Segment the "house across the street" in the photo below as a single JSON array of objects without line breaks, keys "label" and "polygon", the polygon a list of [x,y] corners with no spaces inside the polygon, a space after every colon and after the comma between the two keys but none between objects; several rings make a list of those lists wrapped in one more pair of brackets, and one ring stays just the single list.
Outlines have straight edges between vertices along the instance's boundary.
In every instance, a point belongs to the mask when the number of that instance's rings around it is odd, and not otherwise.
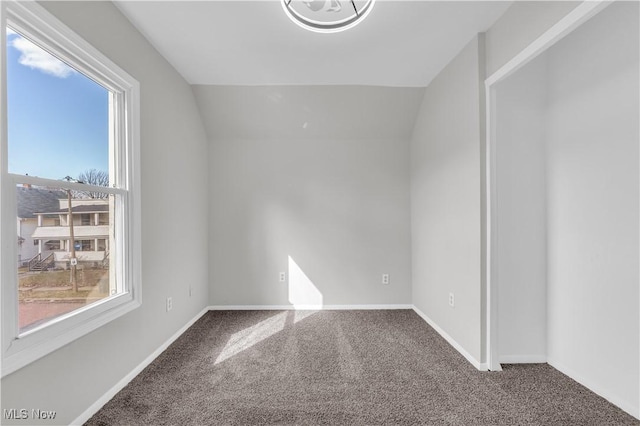
[{"label": "house across the street", "polygon": [[70,256],[70,222],[73,226],[76,255],[79,263],[100,266],[107,262],[109,250],[109,199],[71,198],[71,215],[69,215],[67,192],[27,186],[17,187],[17,201],[18,265],[27,266],[32,270],[40,270],[48,268],[64,269],[68,267]]}]

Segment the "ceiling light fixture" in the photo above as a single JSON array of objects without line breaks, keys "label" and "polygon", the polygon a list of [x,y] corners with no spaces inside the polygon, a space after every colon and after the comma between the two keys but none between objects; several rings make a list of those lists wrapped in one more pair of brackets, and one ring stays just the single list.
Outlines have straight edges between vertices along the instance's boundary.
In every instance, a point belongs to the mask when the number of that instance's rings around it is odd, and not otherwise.
[{"label": "ceiling light fixture", "polygon": [[282,0],[282,5],[287,15],[294,22],[301,27],[311,31],[325,33],[330,33],[343,31],[353,27],[365,19],[373,7],[375,0],[351,0],[347,1],[337,0]]}]

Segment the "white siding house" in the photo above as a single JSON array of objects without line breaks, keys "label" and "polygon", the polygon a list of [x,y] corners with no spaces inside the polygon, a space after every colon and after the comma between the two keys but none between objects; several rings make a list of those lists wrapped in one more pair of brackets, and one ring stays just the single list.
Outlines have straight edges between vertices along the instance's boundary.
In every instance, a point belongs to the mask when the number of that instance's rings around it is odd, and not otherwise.
[{"label": "white siding house", "polygon": [[18,243],[20,247],[19,264],[33,266],[48,258],[51,266],[55,260],[55,268],[65,268],[70,258],[70,223],[73,223],[76,254],[79,262],[102,262],[107,259],[109,246],[109,199],[71,199],[72,221],[70,222],[67,196],[65,192],[29,187],[17,187],[18,205]]}]

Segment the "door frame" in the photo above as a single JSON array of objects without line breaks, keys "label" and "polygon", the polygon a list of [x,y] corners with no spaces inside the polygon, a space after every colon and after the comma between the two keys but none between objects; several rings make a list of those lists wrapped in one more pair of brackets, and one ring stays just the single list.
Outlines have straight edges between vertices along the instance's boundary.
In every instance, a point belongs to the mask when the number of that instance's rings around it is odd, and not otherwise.
[{"label": "door frame", "polygon": [[502,371],[499,361],[498,330],[498,304],[499,278],[497,274],[498,259],[497,254],[497,233],[499,225],[495,214],[497,206],[496,181],[496,125],[498,117],[496,113],[496,84],[507,78],[609,5],[611,1],[595,0],[587,0],[580,4],[485,80],[486,141],[485,146],[485,186],[484,191],[486,195],[485,211],[486,225],[486,277],[486,364],[491,371]]}]

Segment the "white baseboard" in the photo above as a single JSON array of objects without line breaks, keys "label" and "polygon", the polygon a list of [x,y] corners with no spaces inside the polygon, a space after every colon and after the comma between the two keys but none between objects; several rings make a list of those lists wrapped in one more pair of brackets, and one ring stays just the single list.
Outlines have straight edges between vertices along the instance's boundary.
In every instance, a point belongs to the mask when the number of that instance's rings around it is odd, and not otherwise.
[{"label": "white baseboard", "polygon": [[204,309],[175,333],[151,354],[96,401],[71,423],[71,425],[82,425],[87,421],[145,368],[159,356],[172,343],[208,311],[215,310],[374,310],[411,309],[413,305],[393,304],[387,304],[385,305],[297,305],[247,305],[209,306]]},{"label": "white baseboard", "polygon": [[631,402],[621,400],[620,396],[612,394],[608,389],[603,388],[589,379],[560,363],[557,360],[547,357],[547,363],[562,373],[589,389],[634,417],[640,420],[640,406],[635,405]]},{"label": "white baseboard", "polygon": [[[311,306],[275,305],[244,305],[210,306],[204,309],[177,331],[151,354],[96,401],[71,423],[71,425],[82,425],[87,421],[145,368],[159,356],[172,343],[208,311],[213,310],[305,310],[309,309],[316,310],[397,310],[412,309],[436,331],[455,349],[476,368],[481,371],[488,371],[488,365],[479,361],[468,352],[454,339],[418,308],[413,305],[397,304],[387,304],[383,305],[333,305]],[[534,355],[528,356],[515,355],[500,357],[500,363],[547,363],[561,372],[609,401],[634,417],[640,420],[640,407],[626,401],[619,400],[620,398],[580,375],[555,360],[542,355]]]},{"label": "white baseboard", "polygon": [[213,305],[208,307],[208,310],[213,311],[232,311],[255,310],[290,310],[294,307],[290,305]]},{"label": "white baseboard", "polygon": [[454,339],[425,314],[419,309],[415,305],[411,308],[423,319],[449,343],[455,349],[462,355],[477,369],[481,371],[488,371],[488,364],[480,362],[467,351]]},{"label": "white baseboard", "polygon": [[547,359],[546,355],[542,354],[543,355],[537,354],[539,355],[500,355],[499,359],[499,363],[504,364],[532,364],[547,363]]},{"label": "white baseboard", "polygon": [[87,421],[101,408],[110,400],[144,369],[160,355],[172,343],[208,311],[209,309],[205,308],[176,332],[151,354],[96,401],[76,419],[70,425],[82,425]]},{"label": "white baseboard", "polygon": [[220,310],[405,310],[412,309],[414,305],[406,304],[368,304],[364,305],[217,305],[209,306],[209,310],[219,311]]},{"label": "white baseboard", "polygon": [[82,425],[87,421],[144,369],[153,361],[190,327],[208,311],[223,310],[405,310],[412,309],[451,344],[457,350],[479,370],[487,370],[487,366],[478,362],[452,338],[416,307],[410,304],[366,304],[364,305],[242,305],[215,305],[205,308],[176,332],[151,354],[96,401],[71,423],[71,425]]}]

